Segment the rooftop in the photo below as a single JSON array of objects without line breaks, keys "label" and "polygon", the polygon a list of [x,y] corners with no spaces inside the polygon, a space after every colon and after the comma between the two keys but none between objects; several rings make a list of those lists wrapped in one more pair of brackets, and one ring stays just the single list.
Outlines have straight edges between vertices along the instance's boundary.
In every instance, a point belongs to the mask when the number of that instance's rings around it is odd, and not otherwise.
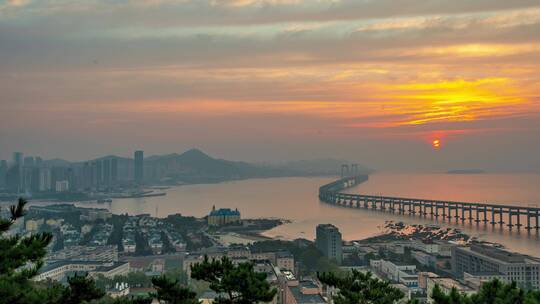
[{"label": "rooftop", "polygon": [[314,294],[302,293],[301,289],[304,288],[311,288],[307,286],[302,285],[308,283],[304,282],[300,282],[300,286],[291,286],[289,287],[293,296],[298,304],[308,303],[309,304],[321,304],[326,303],[325,299],[319,294]]},{"label": "rooftop", "polygon": [[444,288],[449,289],[455,288],[459,291],[468,291],[472,290],[470,287],[466,286],[455,280],[450,278],[431,278],[434,282]]},{"label": "rooftop", "polygon": [[108,271],[127,263],[125,262],[114,262],[92,261],[65,261],[60,261],[48,264],[44,266],[40,269],[39,273],[43,273],[54,269],[62,267],[66,265],[96,265],[96,271]]},{"label": "rooftop", "polygon": [[507,263],[522,263],[539,264],[540,262],[525,255],[517,253],[507,251],[496,247],[479,244],[474,244],[469,247],[459,247],[459,250],[468,251],[475,254],[480,255],[499,261]]},{"label": "rooftop", "polygon": [[240,216],[240,211],[239,213],[238,209],[233,210],[229,208],[221,208],[216,210],[215,207],[215,205],[209,215],[212,216]]}]

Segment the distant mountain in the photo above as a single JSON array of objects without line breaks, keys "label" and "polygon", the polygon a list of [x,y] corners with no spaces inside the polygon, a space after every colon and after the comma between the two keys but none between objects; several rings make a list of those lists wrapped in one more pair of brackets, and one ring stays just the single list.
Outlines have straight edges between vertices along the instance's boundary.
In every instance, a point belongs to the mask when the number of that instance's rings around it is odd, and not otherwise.
[{"label": "distant mountain", "polygon": [[[232,161],[212,157],[197,149],[191,149],[181,154],[176,153],[150,156],[144,159],[145,178],[150,181],[170,183],[203,183],[252,178],[299,176],[339,176],[342,164],[350,164],[351,162],[335,159],[300,160],[275,164],[257,164],[239,161]],[[109,155],[90,160],[90,162],[116,158],[118,162],[118,178],[122,180],[129,180],[133,178],[134,164],[133,159],[113,155]],[[84,162],[70,162],[58,159],[44,161],[48,166],[66,167],[70,166],[79,167],[83,166]],[[365,174],[374,171],[367,167],[359,165],[359,173]]]},{"label": "distant mountain", "polygon": [[44,160],[43,162],[46,166],[55,167],[67,167],[72,165],[72,163],[68,161],[61,159],[53,159],[49,160]]},{"label": "distant mountain", "polygon": [[192,149],[180,154],[171,154],[159,156],[151,156],[145,159],[145,167],[153,171],[148,173],[152,179],[162,179],[165,177],[179,181],[190,182],[208,182],[256,177],[270,176],[268,171],[263,168],[244,162],[231,161],[214,158],[197,149]]}]

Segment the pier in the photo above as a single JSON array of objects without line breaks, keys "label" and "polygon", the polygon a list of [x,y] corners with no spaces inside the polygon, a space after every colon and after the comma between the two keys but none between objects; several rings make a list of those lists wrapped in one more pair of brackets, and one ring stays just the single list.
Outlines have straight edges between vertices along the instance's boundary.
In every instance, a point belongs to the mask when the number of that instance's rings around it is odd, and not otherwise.
[{"label": "pier", "polygon": [[540,208],[526,207],[521,206],[449,201],[370,195],[344,193],[343,190],[353,187],[368,180],[370,176],[357,174],[357,165],[352,165],[350,171],[348,165],[343,165],[341,169],[341,179],[319,187],[319,199],[326,203],[338,206],[356,209],[371,209],[403,215],[413,215],[422,217],[452,221],[464,223],[473,223],[512,228],[531,230],[540,230],[539,224]]}]

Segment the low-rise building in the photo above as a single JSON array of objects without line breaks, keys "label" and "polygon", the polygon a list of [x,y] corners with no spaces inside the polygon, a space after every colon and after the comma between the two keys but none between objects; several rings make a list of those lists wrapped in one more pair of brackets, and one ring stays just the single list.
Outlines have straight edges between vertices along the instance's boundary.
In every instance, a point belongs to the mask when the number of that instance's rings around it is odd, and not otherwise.
[{"label": "low-rise building", "polygon": [[414,241],[412,244],[412,248],[430,254],[438,255],[439,253],[439,244],[435,242],[432,240],[424,240],[420,241]]},{"label": "low-rise building", "polygon": [[41,281],[49,279],[56,281],[61,281],[69,273],[85,272],[90,274],[92,276],[100,274],[106,277],[111,278],[117,275],[126,275],[130,270],[129,263],[117,262],[80,261],[61,261],[49,264],[41,268],[39,274],[32,279],[35,281]]},{"label": "low-rise building", "polygon": [[207,218],[208,226],[220,226],[233,223],[240,223],[241,217],[240,213],[237,208],[234,210],[227,208],[216,209],[214,205],[212,209]]},{"label": "low-rise building", "polygon": [[418,287],[418,276],[416,272],[416,266],[412,265],[402,264],[395,262],[383,260],[370,260],[370,266],[383,275],[388,279],[392,281],[400,283],[410,288],[414,288]]},{"label": "low-rise building", "polygon": [[432,272],[419,272],[418,275],[418,287],[424,290],[428,290],[427,281],[430,278],[437,278],[440,276]]},{"label": "low-rise building", "polygon": [[500,278],[498,273],[488,272],[484,272],[486,273],[478,273],[474,274],[464,273],[463,280],[467,286],[469,286],[474,289],[479,290],[482,284],[490,281],[496,278]]},{"label": "low-rise building", "polygon": [[44,219],[42,218],[38,219],[30,219],[26,221],[25,226],[26,231],[32,232],[35,231],[39,230],[44,223]]},{"label": "low-rise building", "polygon": [[116,298],[125,296],[129,295],[130,291],[129,285],[128,284],[123,282],[119,283],[117,282],[113,287],[106,290],[107,295],[108,295],[113,298]]},{"label": "low-rise building", "polygon": [[47,256],[46,260],[49,262],[62,261],[68,260],[81,261],[93,261],[114,262],[118,261],[118,250],[116,245],[94,246],[78,246],[78,245],[62,249]]},{"label": "low-rise building", "polygon": [[436,265],[437,259],[434,255],[426,253],[422,251],[412,251],[411,254],[413,258],[417,260],[420,264],[429,267],[433,267]]},{"label": "low-rise building", "polygon": [[510,252],[490,246],[479,244],[473,244],[469,247],[454,247],[452,254],[452,269],[455,275],[459,278],[463,278],[465,273],[472,275],[479,275],[487,273],[506,282],[516,282],[520,287],[530,289],[540,289],[540,261],[534,258],[520,254]]},{"label": "low-rise building", "polygon": [[283,270],[287,270],[295,272],[295,261],[294,257],[291,253],[287,252],[278,252],[276,255],[276,266]]},{"label": "low-rise building", "polygon": [[439,248],[438,252],[438,256],[447,257],[451,257],[452,253],[452,248],[458,246],[456,243],[451,242],[443,240],[434,240],[436,241],[432,241],[437,244]]},{"label": "low-rise building", "polygon": [[278,274],[280,285],[278,296],[279,303],[288,304],[322,304],[327,303],[326,299],[322,295],[322,287],[315,280],[298,280],[291,271],[283,271]]}]

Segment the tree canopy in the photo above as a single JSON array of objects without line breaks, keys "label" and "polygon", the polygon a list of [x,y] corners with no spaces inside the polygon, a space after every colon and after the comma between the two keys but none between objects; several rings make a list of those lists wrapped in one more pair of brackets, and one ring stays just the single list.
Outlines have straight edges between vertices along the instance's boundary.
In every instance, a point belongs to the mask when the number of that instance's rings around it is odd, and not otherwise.
[{"label": "tree canopy", "polygon": [[363,273],[354,269],[350,272],[339,276],[334,273],[321,273],[317,275],[321,282],[327,285],[339,289],[333,299],[336,304],[391,304],[403,298],[404,294],[398,289],[390,285],[389,281],[385,281],[374,278],[370,272]]},{"label": "tree canopy", "polygon": [[435,304],[510,304],[540,304],[540,291],[526,290],[519,288],[515,282],[511,283],[505,283],[499,280],[495,279],[491,281],[484,283],[478,292],[471,295],[464,294],[459,292],[454,288],[447,294],[444,293],[439,286],[435,286],[431,292],[431,297]]},{"label": "tree canopy", "polygon": [[272,301],[278,290],[272,288],[266,280],[266,274],[254,272],[253,263],[241,263],[236,265],[227,257],[211,260],[206,255],[203,261],[192,266],[191,269],[191,277],[198,280],[206,281],[210,283],[210,288],[218,294],[218,298],[216,299],[216,303],[223,304],[246,304]]},{"label": "tree canopy", "polygon": [[178,279],[174,279],[166,276],[160,276],[158,277],[152,278],[152,282],[157,292],[152,295],[160,301],[164,301],[165,303],[176,304],[199,304],[196,293],[192,291],[188,288],[180,285]]}]

